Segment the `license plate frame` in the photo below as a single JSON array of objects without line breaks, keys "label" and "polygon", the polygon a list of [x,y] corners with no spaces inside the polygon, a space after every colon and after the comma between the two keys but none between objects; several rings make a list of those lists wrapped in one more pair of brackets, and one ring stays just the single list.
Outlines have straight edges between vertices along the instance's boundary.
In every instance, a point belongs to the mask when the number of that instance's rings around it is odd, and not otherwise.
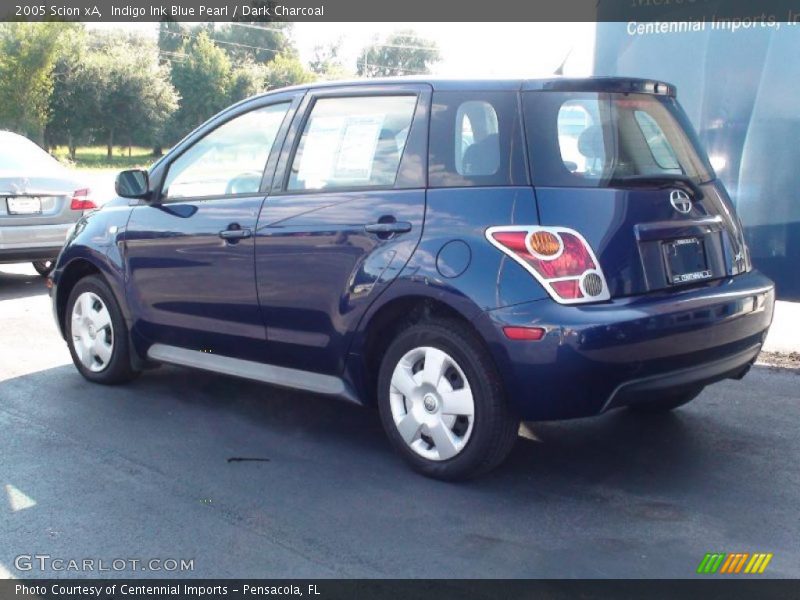
[{"label": "license plate frame", "polygon": [[704,239],[697,237],[667,240],[662,243],[662,251],[664,259],[667,278],[670,285],[684,285],[711,279],[712,273],[708,266],[708,261]]},{"label": "license plate frame", "polygon": [[42,201],[40,197],[34,196],[28,197],[7,197],[6,200],[7,210],[9,215],[19,215],[23,216],[28,215],[38,215],[42,214]]}]

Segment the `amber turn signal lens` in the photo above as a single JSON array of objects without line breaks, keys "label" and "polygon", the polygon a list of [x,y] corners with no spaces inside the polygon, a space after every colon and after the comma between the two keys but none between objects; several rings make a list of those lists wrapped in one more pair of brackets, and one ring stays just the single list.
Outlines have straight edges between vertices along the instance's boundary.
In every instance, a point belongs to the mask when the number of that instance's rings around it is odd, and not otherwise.
[{"label": "amber turn signal lens", "polygon": [[537,231],[530,236],[529,241],[530,249],[536,254],[546,257],[554,256],[559,252],[561,245],[559,238],[555,234],[545,231]]}]

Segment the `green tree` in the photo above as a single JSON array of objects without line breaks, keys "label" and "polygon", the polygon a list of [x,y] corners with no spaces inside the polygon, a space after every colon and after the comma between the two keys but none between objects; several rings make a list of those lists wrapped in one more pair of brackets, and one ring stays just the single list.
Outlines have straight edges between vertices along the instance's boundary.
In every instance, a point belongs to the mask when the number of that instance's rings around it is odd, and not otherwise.
[{"label": "green tree", "polygon": [[234,103],[262,92],[265,90],[267,74],[268,69],[262,64],[253,63],[248,61],[238,65],[233,70],[231,76],[231,81],[229,93],[229,102]]},{"label": "green tree", "polygon": [[49,117],[50,101],[54,83],[53,74],[63,34],[75,25],[49,22],[43,23],[9,22],[0,24],[0,126],[26,134],[41,144],[44,140],[44,130]]},{"label": "green tree", "polygon": [[314,81],[316,77],[313,72],[308,71],[297,57],[289,55],[278,55],[266,66],[266,89],[269,90],[292,85],[297,85]]},{"label": "green tree", "polygon": [[162,54],[162,59],[169,60],[169,56],[180,51],[184,42],[189,39],[192,32],[191,28],[185,24],[171,21],[163,21],[159,24],[158,45],[159,52]]},{"label": "green tree", "polygon": [[389,35],[383,43],[376,42],[362,50],[357,62],[357,72],[359,76],[376,77],[423,74],[429,73],[431,66],[440,60],[440,54],[437,46],[434,42],[418,36],[412,31],[399,31]]},{"label": "green tree", "polygon": [[111,158],[115,141],[123,142],[129,146],[135,141],[142,143],[155,143],[166,122],[177,108],[177,94],[170,81],[168,67],[159,63],[155,43],[143,36],[131,35],[112,44],[103,39],[93,52],[87,64],[88,71],[99,83],[95,131],[105,139],[107,147],[107,156]]},{"label": "green tree", "polygon": [[181,48],[182,57],[171,62],[172,82],[181,98],[179,110],[175,114],[170,127],[171,138],[177,139],[192,130],[229,104],[232,79],[232,66],[228,55],[213,42],[206,32],[201,32],[195,37],[185,40]]},{"label": "green tree", "polygon": [[90,58],[86,30],[82,27],[70,33],[57,59],[53,74],[54,86],[50,99],[49,118],[46,129],[45,138],[48,145],[65,144],[68,148],[70,157],[74,161],[77,145],[89,142],[92,130],[96,125],[99,95],[102,84],[101,73],[97,72]]},{"label": "green tree", "polygon": [[314,51],[314,57],[309,63],[309,69],[320,78],[325,80],[340,79],[345,78],[349,75],[340,58],[340,53],[342,41],[341,39],[336,42],[325,45],[316,45]]},{"label": "green tree", "polygon": [[289,37],[291,29],[291,23],[281,22],[259,22],[249,23],[235,21],[227,24],[217,24],[213,30],[212,37],[229,56],[234,63],[248,61],[259,63],[266,63],[271,61],[278,55],[295,53]]}]

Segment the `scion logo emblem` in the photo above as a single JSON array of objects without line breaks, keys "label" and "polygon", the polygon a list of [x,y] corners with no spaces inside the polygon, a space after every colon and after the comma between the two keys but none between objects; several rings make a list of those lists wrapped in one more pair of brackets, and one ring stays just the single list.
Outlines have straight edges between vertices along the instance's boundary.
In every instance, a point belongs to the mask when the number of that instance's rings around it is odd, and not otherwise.
[{"label": "scion logo emblem", "polygon": [[688,214],[692,208],[692,201],[688,194],[682,190],[673,190],[670,195],[670,202],[675,210],[683,214]]}]

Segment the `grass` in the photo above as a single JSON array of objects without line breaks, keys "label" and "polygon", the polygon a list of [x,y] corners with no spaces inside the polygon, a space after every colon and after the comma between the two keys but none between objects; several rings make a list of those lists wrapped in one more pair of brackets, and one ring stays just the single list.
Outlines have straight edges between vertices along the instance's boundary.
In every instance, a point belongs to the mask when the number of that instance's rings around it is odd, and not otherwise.
[{"label": "grass", "polygon": [[128,156],[128,148],[116,146],[113,149],[113,154],[111,158],[107,158],[107,148],[103,146],[78,147],[76,151],[76,157],[74,161],[70,159],[67,147],[59,146],[51,149],[54,156],[63,163],[76,168],[93,169],[121,169],[147,167],[156,160],[152,153],[152,148],[135,146],[130,149],[132,155]]}]

